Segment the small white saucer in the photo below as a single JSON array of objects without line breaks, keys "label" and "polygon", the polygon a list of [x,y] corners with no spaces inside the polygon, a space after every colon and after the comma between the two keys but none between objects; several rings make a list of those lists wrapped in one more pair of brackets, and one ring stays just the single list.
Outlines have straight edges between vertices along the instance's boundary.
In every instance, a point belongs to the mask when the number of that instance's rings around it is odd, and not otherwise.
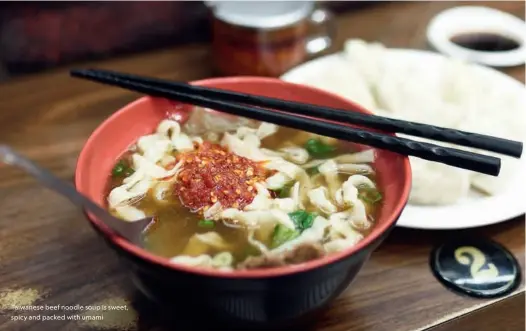
[{"label": "small white saucer", "polygon": [[[526,23],[517,17],[501,11],[485,7],[471,6],[462,6],[443,11],[432,19],[427,29],[427,38],[429,43],[438,51],[448,56],[493,67],[507,67],[520,65],[526,62]],[[451,38],[460,34],[465,34],[467,33],[489,33],[506,36],[517,41],[520,45],[519,47],[508,51],[482,51],[474,50],[462,47],[452,42]]]}]

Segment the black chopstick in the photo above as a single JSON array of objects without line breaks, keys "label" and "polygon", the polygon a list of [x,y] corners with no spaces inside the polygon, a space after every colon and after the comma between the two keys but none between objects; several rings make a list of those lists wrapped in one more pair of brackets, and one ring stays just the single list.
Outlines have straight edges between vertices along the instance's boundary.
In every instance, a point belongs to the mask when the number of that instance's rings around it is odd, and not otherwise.
[{"label": "black chopstick", "polygon": [[367,145],[378,148],[384,149],[404,155],[409,155],[489,175],[497,176],[500,171],[500,159],[493,157],[422,142],[418,142],[407,139],[379,133],[372,132],[343,125],[325,122],[317,119],[306,118],[280,112],[212,99],[168,89],[132,81],[119,77],[91,72],[74,71],[71,75],[107,84],[124,88],[138,92],[208,108],[235,115],[272,123],[339,139]]},{"label": "black chopstick", "polygon": [[502,138],[419,123],[393,119],[375,115],[370,115],[345,110],[283,100],[212,88],[202,87],[180,82],[176,82],[153,78],[115,72],[107,70],[89,69],[87,70],[73,70],[72,75],[80,77],[87,73],[112,75],[121,78],[167,89],[172,89],[180,92],[196,94],[211,99],[241,103],[277,109],[301,115],[306,115],[334,121],[364,126],[371,128],[388,132],[401,133],[414,136],[490,151],[517,158],[521,157],[524,143]]}]

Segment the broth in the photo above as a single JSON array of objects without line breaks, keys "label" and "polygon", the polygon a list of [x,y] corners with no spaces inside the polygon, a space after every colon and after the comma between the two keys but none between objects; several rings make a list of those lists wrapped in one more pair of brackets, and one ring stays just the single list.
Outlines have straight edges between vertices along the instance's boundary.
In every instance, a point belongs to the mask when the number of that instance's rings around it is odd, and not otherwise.
[{"label": "broth", "polygon": [[[211,256],[226,252],[231,254],[233,260],[232,265],[234,269],[248,257],[260,255],[264,253],[249,240],[250,232],[252,228],[243,224],[218,220],[213,221],[207,220],[204,214],[213,209],[214,205],[194,211],[187,207],[175,188],[176,184],[172,184],[165,193],[162,203],[156,198],[155,190],[150,189],[138,199],[128,201],[130,205],[147,215],[155,217],[155,224],[150,227],[145,237],[145,248],[158,256],[170,258],[181,256],[196,257],[205,254]],[[309,161],[303,165],[314,164],[314,166],[305,169],[312,188],[331,186],[319,171],[320,166],[315,164],[346,154],[353,153],[348,144],[337,141],[331,138],[315,136],[312,134],[288,128],[279,127],[275,133],[262,139],[260,148],[277,151],[287,148],[294,148],[311,145],[305,149],[309,151]],[[115,167],[121,173],[114,173],[109,183],[109,192],[121,186],[133,171],[132,151],[124,154]],[[374,217],[379,206],[379,192],[368,191],[363,187],[359,190],[366,212],[368,221],[374,224]],[[205,235],[214,232],[222,239],[220,247],[189,244],[196,235]],[[268,247],[272,247],[279,224],[266,231],[259,229],[253,237]],[[295,211],[299,217],[310,218],[310,222],[323,212],[307,199],[303,205],[303,209]],[[289,187],[284,186],[279,189],[267,189],[273,199],[284,199],[293,195],[289,182]],[[363,172],[359,169],[352,173],[340,172],[336,175],[338,183],[344,183],[350,175]],[[361,229],[354,229],[362,236],[368,235],[373,226]],[[376,194],[375,200],[364,199],[363,192],[372,192]],[[177,160],[183,160],[183,153],[173,153]],[[375,183],[374,173],[363,174]],[[278,172],[273,170],[267,174],[267,180]],[[185,168],[178,173],[180,182]],[[265,236],[260,233],[268,233],[272,230],[273,235]],[[116,210],[111,210],[116,216],[121,217]],[[298,183],[299,193],[304,188]],[[331,213],[325,213],[325,217],[330,218]],[[337,212],[342,212],[345,208],[338,208]],[[257,192],[251,202],[261,193]],[[198,169],[190,173],[195,176]],[[325,227],[324,236],[329,232]],[[194,142],[194,146],[200,145]],[[187,188],[192,189],[191,185]]]}]

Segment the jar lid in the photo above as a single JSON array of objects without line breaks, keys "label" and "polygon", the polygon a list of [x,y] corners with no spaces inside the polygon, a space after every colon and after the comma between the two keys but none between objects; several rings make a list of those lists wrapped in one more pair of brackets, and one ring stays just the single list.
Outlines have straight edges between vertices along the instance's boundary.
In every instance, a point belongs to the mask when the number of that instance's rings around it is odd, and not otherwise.
[{"label": "jar lid", "polygon": [[[472,62],[495,67],[503,67],[521,65],[526,61],[526,25],[524,21],[510,14],[491,8],[476,6],[462,6],[446,10],[442,12],[432,19],[427,29],[427,39],[434,48],[445,55]],[[494,39],[493,44],[503,47],[504,41],[515,43],[515,47],[506,50],[501,47],[490,50],[464,47],[454,40],[459,38],[472,39],[470,43],[475,43],[478,38],[478,44],[486,43],[489,47],[490,37]]]},{"label": "jar lid", "polygon": [[216,18],[229,24],[252,28],[270,29],[283,27],[297,23],[308,16],[314,8],[314,1],[206,1],[207,5],[211,7]]}]

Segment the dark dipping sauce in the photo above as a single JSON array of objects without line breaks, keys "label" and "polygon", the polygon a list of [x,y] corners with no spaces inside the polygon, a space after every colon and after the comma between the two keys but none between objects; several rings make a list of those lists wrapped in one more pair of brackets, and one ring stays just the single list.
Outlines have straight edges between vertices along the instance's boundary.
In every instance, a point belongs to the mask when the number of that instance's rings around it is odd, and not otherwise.
[{"label": "dark dipping sauce", "polygon": [[457,45],[466,48],[477,51],[492,52],[497,52],[510,51],[520,47],[520,43],[515,39],[495,33],[483,32],[475,32],[473,33],[464,33],[453,36],[450,40]]}]

